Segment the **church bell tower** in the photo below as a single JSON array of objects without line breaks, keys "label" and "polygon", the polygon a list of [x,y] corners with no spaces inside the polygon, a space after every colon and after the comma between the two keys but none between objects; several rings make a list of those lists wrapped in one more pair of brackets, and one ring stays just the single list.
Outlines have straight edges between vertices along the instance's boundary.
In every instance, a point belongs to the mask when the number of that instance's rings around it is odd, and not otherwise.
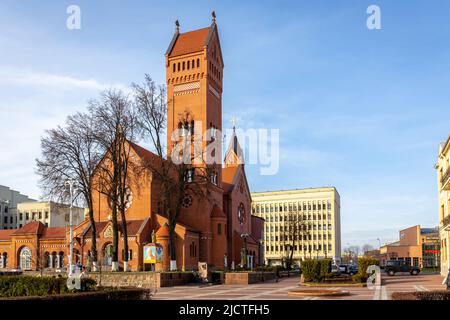
[{"label": "church bell tower", "polygon": [[[193,139],[195,134],[201,141],[203,156],[216,159],[215,166],[217,174],[216,181],[220,185],[221,177],[222,139],[220,133],[222,129],[222,83],[224,66],[215,15],[213,11],[211,25],[202,29],[181,33],[179,21],[175,23],[175,33],[165,55],[166,65],[167,100],[167,155],[171,154],[176,136],[172,133],[176,131],[185,139]],[[213,143],[216,147],[212,154],[207,153],[207,146]],[[208,129],[210,134],[205,135]]]}]

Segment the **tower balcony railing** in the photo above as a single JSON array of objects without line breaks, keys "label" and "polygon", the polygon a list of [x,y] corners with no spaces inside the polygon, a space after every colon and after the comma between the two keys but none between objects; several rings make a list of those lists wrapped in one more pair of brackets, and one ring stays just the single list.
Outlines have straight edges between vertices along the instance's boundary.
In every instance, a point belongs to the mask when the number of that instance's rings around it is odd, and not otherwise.
[{"label": "tower balcony railing", "polygon": [[441,222],[441,230],[450,231],[450,215],[447,215]]},{"label": "tower balcony railing", "polygon": [[441,179],[441,186],[442,190],[450,190],[450,168],[448,168],[443,175]]}]

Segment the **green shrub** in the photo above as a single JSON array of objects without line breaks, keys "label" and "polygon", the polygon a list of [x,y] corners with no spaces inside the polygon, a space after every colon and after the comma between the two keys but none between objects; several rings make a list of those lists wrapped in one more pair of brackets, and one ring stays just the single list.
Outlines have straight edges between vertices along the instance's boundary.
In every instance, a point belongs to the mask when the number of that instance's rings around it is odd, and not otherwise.
[{"label": "green shrub", "polygon": [[67,277],[43,277],[21,276],[2,276],[0,279],[0,297],[32,296],[40,296],[69,293],[77,291],[91,291],[95,289],[96,285],[96,281],[89,278],[85,278],[81,279],[81,290],[69,290],[67,286]]},{"label": "green shrub", "polygon": [[321,282],[331,274],[331,260],[329,259],[318,260],[314,259],[308,259],[303,261],[301,266],[302,272],[304,276],[305,282]]},{"label": "green shrub", "polygon": [[324,260],[319,260],[320,266],[320,276],[322,279],[320,280],[324,280],[323,279],[331,276],[331,269],[332,263],[331,259],[322,259]]},{"label": "green shrub", "polygon": [[362,257],[358,258],[358,272],[357,274],[353,276],[353,280],[358,283],[362,283],[366,282],[369,276],[367,272],[367,268],[371,265],[379,265],[379,260],[369,257]]}]

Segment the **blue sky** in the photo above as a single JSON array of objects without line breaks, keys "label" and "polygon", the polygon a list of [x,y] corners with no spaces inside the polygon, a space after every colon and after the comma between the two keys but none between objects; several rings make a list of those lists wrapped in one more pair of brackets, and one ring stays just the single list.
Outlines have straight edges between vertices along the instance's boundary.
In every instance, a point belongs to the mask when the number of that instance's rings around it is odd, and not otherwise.
[{"label": "blue sky", "polygon": [[[336,186],[341,196],[342,244],[378,244],[377,237],[383,242],[395,240],[399,229],[418,224],[431,227],[438,223],[436,174],[434,168],[439,143],[450,134],[448,113],[450,100],[450,27],[448,23],[449,1],[365,1],[110,1],[19,1],[1,0],[0,5],[0,120],[0,183],[37,198],[40,194],[34,170],[34,159],[39,156],[39,140],[44,131],[62,123],[68,114],[85,109],[86,101],[110,86],[121,88],[143,79],[144,73],[149,73],[159,84],[164,82],[164,53],[174,32],[174,20],[179,19],[182,32],[210,25],[210,11],[216,11],[225,64],[223,106],[225,127],[230,126],[230,117],[237,116],[239,128],[280,128],[280,170],[276,176],[260,176],[258,166],[247,166],[251,191],[328,186]],[[71,4],[79,5],[82,12],[82,30],[71,31],[66,28],[66,7]],[[366,9],[372,3],[381,7],[382,30],[368,30]]]}]

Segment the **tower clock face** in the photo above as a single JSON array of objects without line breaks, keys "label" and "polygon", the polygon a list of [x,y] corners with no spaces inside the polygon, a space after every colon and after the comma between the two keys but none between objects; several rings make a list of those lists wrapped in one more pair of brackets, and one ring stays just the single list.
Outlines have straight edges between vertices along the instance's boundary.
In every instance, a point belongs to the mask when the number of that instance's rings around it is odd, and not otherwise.
[{"label": "tower clock face", "polygon": [[238,209],[238,220],[241,225],[243,225],[245,221],[245,208],[243,204],[244,203],[240,203]]}]

